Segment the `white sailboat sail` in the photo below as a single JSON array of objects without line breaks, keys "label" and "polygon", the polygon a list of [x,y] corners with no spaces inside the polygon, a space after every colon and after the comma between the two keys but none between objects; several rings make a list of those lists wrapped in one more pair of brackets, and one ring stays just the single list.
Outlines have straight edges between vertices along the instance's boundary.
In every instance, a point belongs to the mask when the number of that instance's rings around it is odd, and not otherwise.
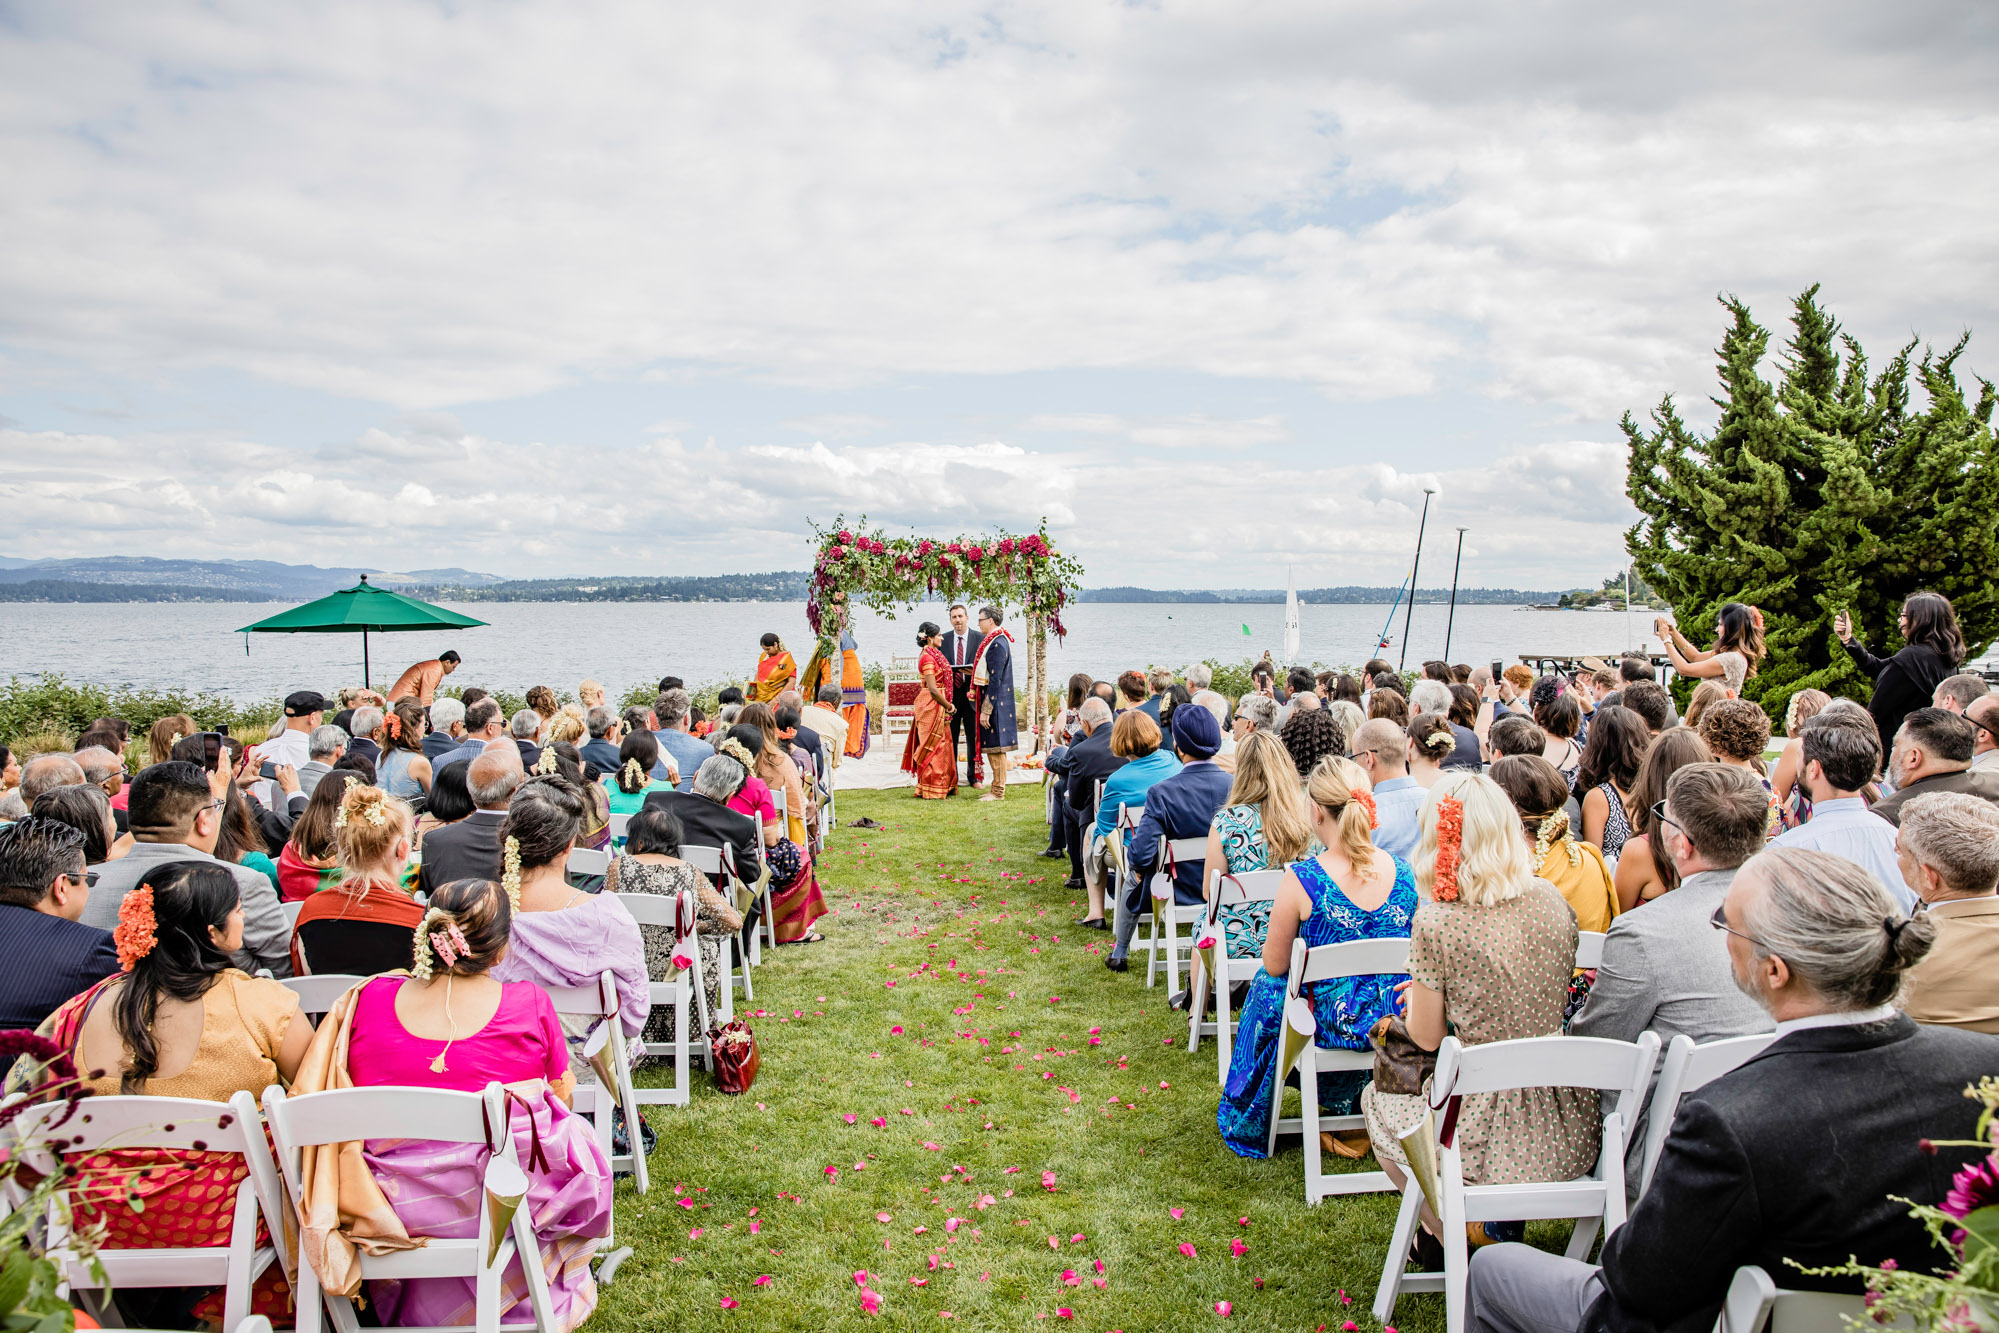
[{"label": "white sailboat sail", "polygon": [[1299,605],[1295,588],[1295,573],[1287,566],[1287,588],[1284,649],[1287,665],[1295,665],[1298,658],[1300,643]]}]

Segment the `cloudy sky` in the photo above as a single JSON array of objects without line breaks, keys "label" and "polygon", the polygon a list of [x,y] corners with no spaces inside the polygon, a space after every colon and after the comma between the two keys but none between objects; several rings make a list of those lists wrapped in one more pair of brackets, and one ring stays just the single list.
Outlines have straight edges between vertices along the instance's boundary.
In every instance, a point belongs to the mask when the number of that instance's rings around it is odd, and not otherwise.
[{"label": "cloudy sky", "polygon": [[120,553],[465,567],[519,576],[802,568],[808,522],[844,513],[935,534],[1047,523],[1099,585],[1240,586],[1398,581],[1426,484],[1437,488],[1430,559],[1465,525],[1467,584],[1548,588],[1595,581],[1619,566],[1626,505],[1617,417],[1676,392],[1700,418],[1728,291],[1774,322],[1811,282],[1869,347],[1976,331],[1969,367],[1995,372],[1999,104],[1991,76],[1999,9],[1971,3],[1574,4],[1142,3],[492,3],[0,3],[0,555]]}]

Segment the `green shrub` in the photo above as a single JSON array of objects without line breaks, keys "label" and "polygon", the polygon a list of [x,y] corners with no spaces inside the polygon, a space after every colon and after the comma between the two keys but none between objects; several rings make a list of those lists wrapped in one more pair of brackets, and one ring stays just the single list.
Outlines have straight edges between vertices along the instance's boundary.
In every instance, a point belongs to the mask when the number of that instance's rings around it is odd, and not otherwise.
[{"label": "green shrub", "polygon": [[10,676],[0,688],[0,739],[28,738],[43,733],[79,734],[101,715],[125,719],[133,736],[141,739],[153,722],[164,716],[185,713],[206,728],[225,724],[235,733],[258,739],[282,710],[281,700],[245,705],[218,695],[199,691],[117,688],[68,681],[54,672],[34,677]]}]

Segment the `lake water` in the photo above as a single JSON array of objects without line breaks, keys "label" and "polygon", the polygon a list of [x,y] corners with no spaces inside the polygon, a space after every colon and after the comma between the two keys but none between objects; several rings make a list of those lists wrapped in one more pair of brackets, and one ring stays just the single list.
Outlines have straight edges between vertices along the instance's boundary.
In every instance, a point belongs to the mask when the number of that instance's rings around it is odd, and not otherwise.
[{"label": "lake water", "polygon": [[[454,605],[490,626],[462,632],[369,635],[373,683],[380,689],[410,663],[455,648],[465,660],[454,682],[520,690],[541,682],[570,693],[585,676],[599,679],[617,696],[629,685],[674,673],[696,684],[742,679],[752,671],[761,634],[777,631],[803,663],[813,643],[801,603],[501,603]],[[0,677],[51,672],[106,685],[196,688],[258,703],[307,686],[325,691],[361,680],[362,646],[357,635],[233,634],[236,627],[274,614],[277,604],[0,604]],[[1102,677],[1147,664],[1181,665],[1210,657],[1229,663],[1259,656],[1267,647],[1281,659],[1284,608],[1280,605],[1086,603],[1069,608],[1066,644],[1049,643],[1049,673],[1057,682],[1080,670]],[[1651,614],[1593,613],[1463,604],[1456,609],[1450,657],[1457,662],[1512,661],[1524,653],[1615,653],[1629,646],[1650,646]],[[1368,658],[1390,612],[1386,605],[1305,606],[1301,612],[1301,661],[1354,665]],[[887,618],[863,611],[854,629],[864,661],[914,653],[914,629],[924,618],[947,624],[946,607],[937,604]],[[1447,608],[1425,604],[1414,609],[1408,663],[1443,654]],[[1400,645],[1403,615],[1397,611],[1391,633]]]}]

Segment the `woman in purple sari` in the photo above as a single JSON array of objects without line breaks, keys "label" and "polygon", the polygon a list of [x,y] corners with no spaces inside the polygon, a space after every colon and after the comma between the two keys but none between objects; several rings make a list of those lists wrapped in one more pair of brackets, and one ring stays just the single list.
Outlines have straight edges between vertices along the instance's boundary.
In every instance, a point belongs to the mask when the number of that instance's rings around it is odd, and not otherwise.
[{"label": "woman in purple sari", "polygon": [[[509,953],[509,932],[520,924],[500,886],[488,880],[458,880],[436,889],[417,934],[414,975],[386,974],[369,980],[345,996],[326,1023],[345,1026],[313,1049],[346,1054],[345,1080],[329,1069],[314,1086],[412,1086],[478,1092],[493,1081],[507,1086],[510,1125],[531,1186],[524,1207],[530,1209],[559,1329],[572,1330],[594,1311],[597,1295],[589,1263],[611,1228],[612,1173],[590,1124],[567,1109],[574,1083],[564,1036],[546,991],[531,983],[498,981],[494,964]],[[409,1237],[467,1238],[476,1236],[489,1150],[477,1144],[444,1144],[414,1139],[366,1141],[362,1154],[376,1187]],[[473,1323],[475,1292],[470,1277],[374,1282],[368,1296],[385,1325],[463,1325]],[[502,1277],[502,1320],[525,1316],[526,1284],[517,1258]],[[367,1218],[370,1210],[342,1185],[339,1210],[349,1218]]]}]

